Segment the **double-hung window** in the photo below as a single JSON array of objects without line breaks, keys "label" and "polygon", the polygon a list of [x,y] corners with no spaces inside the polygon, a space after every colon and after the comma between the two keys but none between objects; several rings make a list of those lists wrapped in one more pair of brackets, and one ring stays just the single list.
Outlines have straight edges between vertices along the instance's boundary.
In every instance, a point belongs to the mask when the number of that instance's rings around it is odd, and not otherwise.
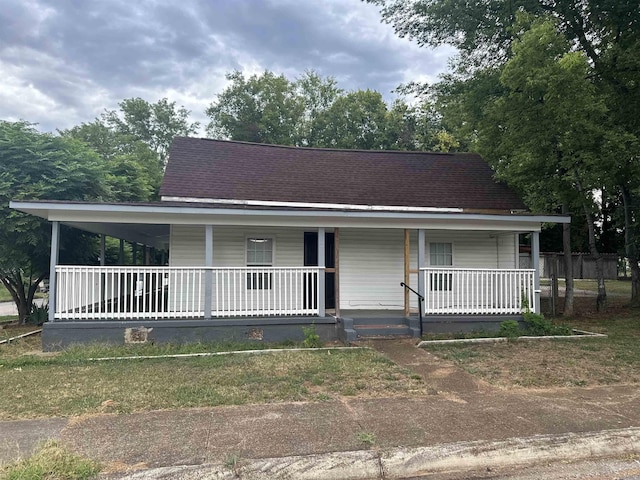
[{"label": "double-hung window", "polygon": [[[430,266],[435,267],[449,267],[453,265],[453,260],[452,243],[445,243],[435,242],[429,244]],[[430,291],[445,290],[452,290],[452,273],[433,271],[430,276]]]},{"label": "double-hung window", "polygon": [[[273,238],[263,237],[248,237],[246,243],[246,258],[248,267],[273,267],[274,242]],[[249,272],[247,275],[247,289],[254,290],[271,289],[273,281],[272,272]]]}]

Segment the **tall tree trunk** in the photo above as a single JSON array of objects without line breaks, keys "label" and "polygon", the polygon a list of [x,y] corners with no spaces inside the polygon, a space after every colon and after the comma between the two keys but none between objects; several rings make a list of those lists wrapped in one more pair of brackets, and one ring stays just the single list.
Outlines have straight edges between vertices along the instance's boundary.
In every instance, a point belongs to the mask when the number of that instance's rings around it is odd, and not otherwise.
[{"label": "tall tree trunk", "polygon": [[631,208],[632,202],[631,193],[627,186],[623,185],[621,189],[623,201],[625,230],[625,254],[630,264],[631,272],[631,306],[640,306],[640,267],[638,253],[633,236],[633,220]]},{"label": "tall tree trunk", "polygon": [[587,204],[583,200],[583,207],[588,227],[588,239],[590,254],[594,258],[596,267],[596,275],[598,291],[596,301],[596,307],[597,311],[604,311],[607,306],[607,300],[606,289],[604,279],[604,272],[602,256],[598,250],[596,245],[595,234],[595,225],[594,216]]},{"label": "tall tree trunk", "polygon": [[607,306],[607,298],[604,277],[603,259],[597,248],[595,238],[595,223],[594,216],[587,203],[585,193],[579,177],[576,172],[576,185],[578,190],[581,194],[581,200],[588,228],[588,239],[590,254],[594,258],[596,266],[597,293],[596,304],[597,311],[604,311]]},{"label": "tall tree trunk", "polygon": [[28,286],[25,284],[21,273],[18,271],[3,275],[0,279],[10,294],[18,310],[19,324],[26,324],[29,318],[31,311],[34,297],[39,284],[46,275],[43,274],[34,280],[30,275]]},{"label": "tall tree trunk", "polygon": [[[572,316],[574,312],[574,290],[573,267],[571,247],[571,223],[563,224],[563,241],[565,280],[565,296],[563,314],[565,316]],[[562,214],[568,214],[568,208],[563,204],[562,209]]]}]

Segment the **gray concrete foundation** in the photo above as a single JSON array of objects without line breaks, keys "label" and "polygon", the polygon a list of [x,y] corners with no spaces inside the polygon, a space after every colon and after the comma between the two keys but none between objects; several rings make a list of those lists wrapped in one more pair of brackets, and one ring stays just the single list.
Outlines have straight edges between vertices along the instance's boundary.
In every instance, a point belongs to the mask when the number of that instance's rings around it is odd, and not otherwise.
[{"label": "gray concrete foundation", "polygon": [[507,320],[515,320],[523,325],[523,316],[518,314],[516,315],[430,315],[423,317],[423,333],[450,333],[487,332],[494,332],[499,330],[501,323]]},{"label": "gray concrete foundation", "polygon": [[171,343],[175,344],[226,341],[269,342],[300,341],[304,339],[303,327],[307,327],[313,324],[322,341],[334,341],[338,339],[338,333],[335,317],[283,317],[281,318],[246,318],[207,320],[184,319],[180,320],[142,320],[120,321],[111,320],[97,321],[64,321],[48,322],[43,325],[42,340],[43,351],[56,351],[74,344],[93,343],[127,344],[144,343]]}]

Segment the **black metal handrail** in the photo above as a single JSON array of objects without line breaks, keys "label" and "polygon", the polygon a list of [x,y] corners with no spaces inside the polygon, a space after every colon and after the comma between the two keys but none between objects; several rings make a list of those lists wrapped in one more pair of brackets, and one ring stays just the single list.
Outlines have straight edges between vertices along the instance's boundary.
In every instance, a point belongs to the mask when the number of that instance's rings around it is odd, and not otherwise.
[{"label": "black metal handrail", "polygon": [[422,339],[423,334],[422,315],[422,302],[424,302],[424,296],[403,282],[400,282],[400,285],[405,288],[417,295],[418,299],[419,324],[420,330],[420,338]]}]

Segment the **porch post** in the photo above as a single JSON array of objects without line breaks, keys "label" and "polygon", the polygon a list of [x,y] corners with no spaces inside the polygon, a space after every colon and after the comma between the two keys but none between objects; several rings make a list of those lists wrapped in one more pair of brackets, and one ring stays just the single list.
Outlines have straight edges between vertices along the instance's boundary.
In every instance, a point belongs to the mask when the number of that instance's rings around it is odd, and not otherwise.
[{"label": "porch post", "polygon": [[213,225],[205,225],[205,267],[208,267],[205,271],[204,308],[204,317],[206,320],[210,320],[212,316],[212,299],[213,277],[213,270],[210,268],[213,267]]},{"label": "porch post", "polygon": [[105,266],[105,262],[106,242],[106,236],[103,234],[101,234],[100,239],[100,266]]},{"label": "porch post", "polygon": [[[100,266],[103,267],[105,266],[106,242],[106,235],[101,233],[100,238]],[[99,272],[100,284],[100,301],[104,303],[105,297],[105,285],[106,281],[104,272]]]},{"label": "porch post", "polygon": [[318,273],[318,313],[319,317],[325,317],[325,270],[326,266],[325,251],[325,229],[321,226],[318,230],[318,267],[321,267]]},{"label": "porch post", "polygon": [[53,221],[52,224],[51,249],[50,260],[49,287],[49,306],[48,319],[51,323],[55,321],[56,295],[57,290],[56,285],[56,267],[59,257],[59,228],[60,226],[58,221]]},{"label": "porch post", "polygon": [[532,262],[532,267],[534,270],[534,313],[540,313],[540,285],[539,262],[539,232],[535,231],[536,232],[532,232],[531,248]]},{"label": "porch post", "polygon": [[125,240],[121,239],[119,241],[119,265],[124,265],[124,241]]},{"label": "porch post", "polygon": [[[424,280],[424,273],[420,270],[425,267],[425,229],[418,229],[418,238],[417,251],[418,259],[417,257],[418,275],[418,291],[425,299],[426,297],[425,287]],[[419,307],[421,303],[418,301]]]}]

